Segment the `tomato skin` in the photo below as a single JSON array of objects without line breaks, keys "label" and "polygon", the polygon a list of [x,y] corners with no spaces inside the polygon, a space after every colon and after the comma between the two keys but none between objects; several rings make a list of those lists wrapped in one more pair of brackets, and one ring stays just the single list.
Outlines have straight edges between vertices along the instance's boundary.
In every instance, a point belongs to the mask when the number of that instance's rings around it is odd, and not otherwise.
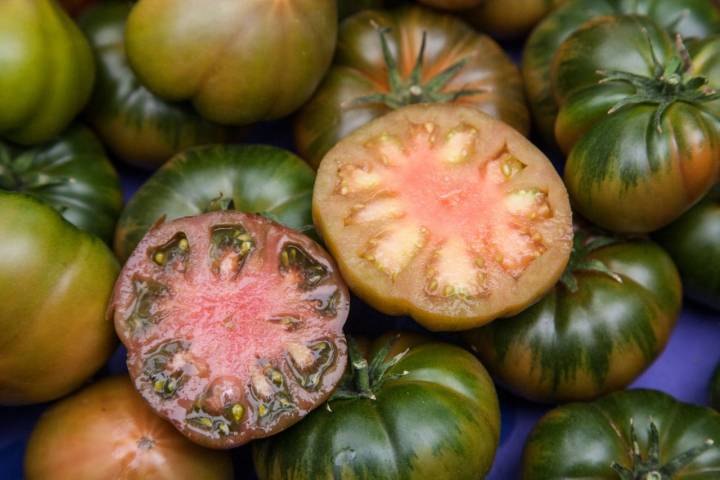
[{"label": "tomato skin", "polygon": [[232,199],[235,209],[247,212],[268,214],[283,224],[293,228],[312,226],[311,201],[314,173],[303,161],[288,151],[268,146],[237,146],[219,145],[192,148],[176,156],[160,168],[131,198],[118,221],[114,244],[114,249],[119,259],[126,259],[151,226],[164,216],[166,221],[221,208],[212,204]]},{"label": "tomato skin", "polygon": [[98,68],[98,77],[93,95],[86,110],[86,114],[92,126],[115,155],[126,162],[144,168],[157,168],[179,151],[194,145],[225,142],[231,136],[231,130],[206,121],[188,106],[169,103],[155,96],[140,83],[128,64],[123,45],[125,22],[133,4],[123,1],[105,1],[87,12],[80,18],[80,26],[86,34],[95,52]]},{"label": "tomato skin", "polygon": [[720,11],[712,3],[705,0],[571,0],[546,17],[534,30],[528,40],[523,52],[522,71],[525,82],[526,91],[535,124],[544,141],[550,145],[555,145],[554,127],[558,109],[553,93],[550,74],[553,57],[561,44],[587,21],[593,18],[607,15],[638,14],[647,16],[666,28],[680,34],[685,38],[702,38],[720,31]]},{"label": "tomato skin", "polygon": [[54,0],[8,0],[0,3],[0,62],[3,66],[0,72],[0,136],[24,145],[38,144],[49,140],[66,128],[88,100],[92,89],[95,73],[91,50],[85,38],[75,24]]},{"label": "tomato skin", "polygon": [[[673,41],[662,29],[646,17],[619,16],[599,18],[587,23],[564,42],[556,54],[553,66],[553,82],[560,109],[556,124],[556,139],[565,152],[569,152],[564,177],[577,211],[595,223],[609,230],[631,233],[645,233],[659,229],[677,218],[705,195],[715,182],[720,171],[720,161],[716,154],[720,144],[719,102],[683,101],[680,93],[669,93],[670,98],[677,99],[665,109],[660,102],[631,103],[619,108],[626,101],[632,102],[641,95],[629,82],[612,80],[613,71],[660,85],[665,81],[656,78],[653,51],[661,66],[669,65],[675,55]],[[706,49],[720,50],[720,37],[713,37]],[[681,81],[686,82],[692,76],[706,74],[694,67]],[[720,78],[708,77],[709,86],[720,85]],[[616,50],[625,45],[637,45],[618,55]]]},{"label": "tomato skin", "polygon": [[698,204],[666,228],[656,233],[655,238],[668,252],[678,267],[682,278],[687,296],[692,299],[710,307],[720,310],[720,188],[716,188]]},{"label": "tomato skin", "polygon": [[577,282],[577,291],[560,282],[540,301],[516,316],[498,321],[468,333],[465,338],[496,379],[514,392],[533,401],[558,402],[589,400],[626,386],[644,371],[664,349],[680,312],[682,297],[682,289],[678,272],[669,256],[653,242],[637,240],[614,243],[590,252],[582,260],[602,262],[618,279],[598,271],[575,269],[573,276]]},{"label": "tomato skin", "polygon": [[125,44],[130,64],[140,80],[149,90],[161,97],[171,101],[190,100],[201,115],[207,119],[221,124],[240,125],[283,117],[293,112],[307,100],[320,82],[332,59],[337,34],[337,8],[335,0],[250,0],[244,1],[222,0],[209,9],[205,0],[142,0],[134,6],[128,19]]},{"label": "tomato skin", "polygon": [[507,39],[515,39],[526,34],[543,18],[554,9],[567,0],[487,0],[469,12],[463,12],[472,24],[496,38]]},{"label": "tomato skin", "polygon": [[686,467],[670,477],[677,480],[691,479],[710,480],[716,478],[720,463],[716,445],[720,439],[720,415],[710,409],[680,402],[665,393],[652,390],[628,390],[614,393],[590,403],[573,403],[559,407],[545,415],[530,434],[524,450],[522,480],[554,480],[560,478],[591,478],[601,480],[616,480],[621,477],[610,467],[614,461],[628,469],[632,468],[630,431],[633,424],[641,455],[645,459],[648,455],[648,433],[650,421],[654,423],[659,433],[660,461],[665,462],[694,447],[700,447],[707,438],[715,441],[715,447],[704,446],[712,450],[698,456]]},{"label": "tomato skin", "polygon": [[104,379],[57,403],[44,413],[34,430],[25,454],[25,477],[30,480],[51,478],[55,480],[89,478],[158,479],[200,479],[217,480],[233,478],[233,467],[229,455],[199,447],[184,438],[167,423],[158,417],[147,407],[126,377],[113,377]]},{"label": "tomato skin", "polygon": [[120,181],[101,144],[92,132],[83,126],[75,125],[49,142],[32,148],[25,148],[0,141],[0,190],[18,191],[30,194],[52,205],[70,222],[79,228],[96,235],[107,242],[111,241],[123,202]]},{"label": "tomato skin", "polygon": [[[497,396],[491,381],[482,365],[468,352],[456,346],[435,341],[412,334],[403,333],[394,341],[388,359],[409,347],[408,353],[388,372],[389,376],[409,372],[397,378],[386,380],[375,392],[376,400],[359,398],[329,401],[329,408],[317,408],[301,422],[282,433],[255,443],[252,454],[259,479],[318,480],[341,478],[349,480],[402,479],[481,479],[490,468],[498,442],[500,420]],[[385,336],[375,341],[369,350],[376,353],[390,336]]]},{"label": "tomato skin", "polygon": [[516,67],[502,49],[488,36],[480,34],[455,17],[419,7],[405,7],[387,11],[365,11],[348,18],[341,25],[336,56],[332,67],[311,100],[301,109],[294,124],[295,142],[301,156],[316,169],[322,158],[339,140],[366,123],[393,110],[380,102],[351,107],[347,103],[364,96],[391,90],[377,26],[391,28],[385,37],[397,60],[398,68],[403,78],[409,78],[418,56],[423,32],[428,32],[428,47],[425,53],[422,81],[427,81],[455,63],[468,58],[467,65],[444,86],[443,91],[470,90],[482,90],[486,93],[458,98],[454,103],[473,106],[509,124],[525,135],[529,129],[529,115],[522,90],[522,81]]},{"label": "tomato skin", "polygon": [[114,349],[116,342],[111,322],[105,320],[105,310],[119,267],[112,253],[104,243],[92,235],[79,230],[66,221],[52,208],[28,195],[0,192],[0,311],[0,329],[4,332],[0,341],[0,405],[19,405],[43,402],[57,398],[75,389],[103,365]]}]

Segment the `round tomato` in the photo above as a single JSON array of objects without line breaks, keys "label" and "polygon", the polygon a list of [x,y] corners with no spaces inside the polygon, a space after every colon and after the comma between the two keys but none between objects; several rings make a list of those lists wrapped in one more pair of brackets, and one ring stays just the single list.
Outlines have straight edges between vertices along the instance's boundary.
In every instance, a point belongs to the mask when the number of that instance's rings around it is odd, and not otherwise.
[{"label": "round tomato", "polygon": [[[533,32],[526,44],[523,55],[523,73],[526,89],[534,120],[539,132],[548,144],[555,144],[554,130],[557,107],[552,89],[550,72],[553,57],[560,44],[587,21],[596,17],[611,15],[631,14],[644,15],[652,19],[672,33],[678,32],[685,38],[703,38],[715,32],[720,32],[720,12],[709,0],[570,0],[545,18]],[[628,48],[628,44],[624,44],[619,50],[613,53],[623,56]]]},{"label": "round tomato", "polygon": [[511,39],[523,36],[553,9],[567,0],[486,0],[476,8],[463,13],[470,22],[481,30],[498,38]]},{"label": "round tomato", "polygon": [[711,400],[711,404],[715,409],[720,411],[720,362],[715,370],[711,380],[710,387]]},{"label": "round tomato", "polygon": [[328,397],[342,376],[346,362],[346,345],[342,329],[349,310],[349,293],[330,256],[310,238],[261,216],[225,211],[178,219],[152,228],[129,258],[120,275],[109,311],[119,336],[128,351],[128,368],[136,387],[151,407],[193,441],[213,448],[229,448],[276,433],[299,420]]},{"label": "round tomato", "polygon": [[342,382],[325,408],[318,408],[301,422],[282,433],[254,444],[253,456],[259,480],[328,480],[332,479],[357,480],[397,479],[412,480],[475,480],[484,477],[491,466],[499,440],[500,416],[497,396],[491,380],[482,365],[468,352],[458,347],[410,334],[383,336],[372,344],[350,342],[351,364]]},{"label": "round tomato", "polygon": [[86,113],[92,126],[115,155],[128,163],[147,168],[156,168],[178,152],[194,145],[222,142],[229,138],[231,132],[226,128],[210,123],[194,112],[190,106],[166,102],[153,94],[140,84],[127,62],[124,47],[124,32],[126,20],[132,5],[124,1],[105,1],[82,16],[80,24],[94,48],[98,65],[98,80]]},{"label": "round tomato", "polygon": [[382,8],[384,1],[382,0],[338,0],[338,16],[341,20],[353,14],[366,9],[377,8]]},{"label": "round tomato", "polygon": [[75,24],[54,0],[3,0],[0,5],[0,136],[21,144],[37,144],[49,140],[66,128],[88,100],[93,86],[95,71],[91,50],[85,38]]},{"label": "round tomato", "polygon": [[79,228],[94,234],[107,242],[111,241],[118,216],[122,207],[122,191],[117,173],[107,157],[100,142],[86,127],[73,126],[60,136],[45,144],[28,149],[0,141],[0,190],[18,191],[30,194],[48,203],[61,213],[65,218]]},{"label": "round tomato", "polygon": [[376,309],[391,315],[408,314],[430,330],[462,330],[479,326],[499,317],[519,312],[540,298],[562,275],[572,248],[571,212],[565,188],[549,160],[516,130],[471,107],[436,104],[408,106],[377,119],[346,137],[325,156],[319,168],[313,196],[313,213],[315,224],[353,291]]},{"label": "round tomato", "polygon": [[555,409],[544,416],[531,433],[524,450],[522,480],[553,480],[569,478],[584,478],[598,480],[715,480],[720,469],[720,415],[710,409],[680,402],[665,393],[652,390],[632,390],[614,393],[590,403],[573,403]]},{"label": "round tomato", "polygon": [[[568,155],[564,178],[576,210],[594,223],[610,230],[631,233],[648,233],[669,224],[703,197],[717,180],[720,169],[720,104],[713,88],[720,85],[720,68],[714,68],[720,59],[720,36],[709,38],[698,45],[700,61],[692,64],[682,43],[674,42],[663,29],[647,17],[620,16],[599,18],[587,23],[562,44],[555,56],[552,73],[554,89],[560,108],[556,124],[556,140]],[[705,76],[716,71],[718,76]]]},{"label": "round tomato", "polygon": [[129,62],[143,84],[160,97],[173,101],[190,100],[203,117],[222,124],[240,125],[287,116],[302,105],[315,90],[331,62],[336,43],[337,25],[337,0],[216,0],[210,9],[206,0],[140,0],[133,8],[128,19],[125,44]]},{"label": "round tomato", "polygon": [[302,160],[289,152],[278,148],[265,146],[207,146],[190,149],[174,157],[153,175],[132,197],[125,208],[118,222],[115,239],[115,252],[121,260],[126,259],[151,226],[161,219],[170,220],[209,211],[232,208],[251,213],[261,213],[289,227],[304,230],[312,227],[311,202],[314,173]]},{"label": "round tomato", "polygon": [[657,233],[655,237],[659,242],[669,253],[677,265],[681,275],[687,295],[694,300],[716,309],[720,310],[720,187],[716,187],[705,199],[668,227]]},{"label": "round tomato", "polygon": [[229,480],[233,478],[232,462],[228,454],[199,447],[183,437],[169,424],[154,414],[143,401],[126,377],[113,377],[104,379],[54,405],[44,413],[32,433],[25,455],[25,478],[31,480],[120,479],[184,479]]},{"label": "round tomato", "polygon": [[504,319],[468,333],[465,338],[495,378],[517,394],[534,401],[557,402],[591,399],[628,385],[648,367],[665,347],[680,312],[682,295],[679,275],[669,256],[653,242],[638,240],[629,241],[597,234],[581,229],[575,232],[573,253],[567,269],[561,280],[543,299],[515,317]]},{"label": "round tomato", "polygon": [[94,236],[79,230],[65,220],[51,207],[30,196],[0,191],[0,332],[0,405],[14,405],[44,402],[64,395],[76,388],[101,367],[113,351],[116,343],[111,323],[103,316],[118,269],[117,261],[106,245]]},{"label": "round tomato", "polygon": [[339,140],[366,123],[404,105],[419,103],[451,102],[473,106],[510,124],[525,135],[529,127],[529,116],[523,95],[521,78],[516,67],[505,53],[490,37],[480,34],[455,17],[418,7],[406,7],[390,11],[364,11],[346,20],[341,27],[338,50],[333,66],[313,98],[300,112],[295,123],[296,144],[301,156],[316,168],[322,158]]}]

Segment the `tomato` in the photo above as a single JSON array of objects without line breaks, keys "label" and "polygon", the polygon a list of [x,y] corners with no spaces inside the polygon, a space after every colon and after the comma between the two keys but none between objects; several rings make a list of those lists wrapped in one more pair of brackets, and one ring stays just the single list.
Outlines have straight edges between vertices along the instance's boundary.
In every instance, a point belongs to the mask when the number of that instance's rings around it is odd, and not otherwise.
[{"label": "tomato", "polygon": [[473,25],[497,38],[512,39],[520,37],[528,33],[538,22],[555,8],[567,0],[486,0],[477,7],[467,12],[463,12]]},{"label": "tomato", "polygon": [[75,24],[54,0],[3,0],[0,5],[0,136],[18,143],[27,145],[45,142],[64,130],[86,103],[91,93],[95,74],[92,52],[85,38]]},{"label": "tomato", "polygon": [[153,175],[131,198],[118,221],[115,239],[115,251],[120,259],[126,259],[151,226],[160,219],[172,220],[181,217],[230,207],[250,213],[261,213],[289,227],[304,230],[312,225],[311,198],[315,173],[299,158],[287,151],[278,148],[265,146],[208,146],[190,149],[176,156]]},{"label": "tomato", "polygon": [[[576,211],[600,226],[615,231],[633,233],[646,233],[659,229],[674,220],[704,196],[717,180],[720,169],[720,157],[716,154],[720,147],[720,102],[712,102],[716,97],[711,87],[720,85],[720,67],[716,76],[706,76],[705,66],[712,67],[717,59],[692,65],[683,46],[676,46],[663,29],[646,17],[619,16],[599,18],[588,23],[562,43],[555,57],[552,75],[560,110],[556,123],[556,137],[560,145],[568,154],[564,177]],[[720,53],[720,35],[707,40],[699,49],[706,54]]]},{"label": "tomato", "polygon": [[600,480],[640,479],[649,480],[714,480],[720,471],[720,415],[710,409],[680,402],[665,393],[652,390],[631,390],[614,393],[590,403],[574,403],[559,407],[544,416],[531,433],[524,450],[522,480],[554,480],[562,478],[590,478]]},{"label": "tomato", "polygon": [[151,228],[126,263],[116,285],[109,315],[114,318],[116,331],[128,350],[128,367],[136,387],[151,407],[193,441],[214,448],[229,448],[284,430],[326,400],[342,376],[346,361],[346,344],[342,331],[349,309],[349,293],[330,256],[310,238],[261,216],[224,210],[180,219]]},{"label": "tomato", "polygon": [[458,347],[412,334],[382,336],[372,344],[350,342],[351,363],[343,381],[325,408],[318,408],[301,422],[282,433],[254,444],[253,457],[259,479],[314,480],[344,479],[351,480],[404,479],[471,480],[483,478],[490,468],[499,440],[500,414],[494,386],[483,366],[468,352]]},{"label": "tomato", "polygon": [[98,65],[98,80],[86,113],[91,124],[115,155],[128,163],[146,168],[156,168],[180,151],[194,145],[222,142],[230,138],[230,130],[204,120],[187,105],[166,102],[153,94],[140,84],[127,62],[124,47],[124,34],[125,22],[132,5],[128,2],[105,1],[81,17],[80,24],[94,48]]},{"label": "tomato", "polygon": [[711,398],[711,406],[716,409],[720,411],[720,362],[715,370],[711,380],[710,388]]},{"label": "tomato", "polygon": [[105,320],[104,313],[118,269],[116,260],[106,245],[94,236],[79,230],[62,218],[54,209],[32,197],[23,194],[0,192],[0,332],[0,405],[17,405],[43,402],[63,396],[79,386],[102,366],[112,352],[116,343],[111,324]]},{"label": "tomato", "polygon": [[408,7],[389,11],[364,11],[342,23],[334,65],[310,102],[300,112],[295,121],[295,140],[300,155],[316,168],[322,158],[339,140],[366,123],[404,105],[418,103],[451,102],[474,106],[487,113],[510,124],[524,134],[528,133],[529,117],[523,94],[521,78],[516,67],[502,49],[488,36],[477,33],[457,18],[418,7]]},{"label": "tomato", "polygon": [[460,10],[475,7],[481,4],[487,0],[418,0],[420,4],[424,4],[431,7],[449,10]]},{"label": "tomato", "polygon": [[366,9],[375,8],[382,8],[384,1],[382,0],[338,0],[338,16],[341,20],[353,14]]},{"label": "tomato", "polygon": [[313,215],[315,224],[352,290],[377,310],[392,315],[409,314],[429,330],[462,330],[480,326],[498,317],[519,312],[540,298],[561,277],[572,248],[571,213],[564,185],[546,157],[514,129],[471,107],[435,104],[406,107],[381,117],[346,137],[325,156],[319,168],[313,195]]},{"label": "tomato", "polygon": [[682,295],[679,275],[669,256],[653,242],[642,240],[625,240],[580,229],[575,232],[574,248],[568,267],[560,282],[540,301],[514,317],[495,322],[467,334],[466,338],[493,376],[515,393],[534,401],[557,402],[591,399],[628,385],[648,367],[665,347],[680,312]]},{"label": "tomato", "polygon": [[161,97],[172,101],[189,100],[203,117],[220,124],[243,125],[286,116],[301,106],[313,93],[330,64],[336,43],[337,25],[337,0],[216,0],[209,9],[206,0],[140,0],[133,8],[128,19],[125,44],[129,62],[143,85]]},{"label": "tomato", "polygon": [[112,377],[104,379],[61,401],[45,412],[34,429],[25,454],[25,476],[28,480],[105,478],[142,479],[233,479],[232,459],[226,453],[204,449],[187,440],[166,422],[155,415],[146,405],[126,377]]},{"label": "tomato", "polygon": [[716,187],[704,200],[689,211],[668,227],[657,233],[655,237],[668,252],[676,263],[681,274],[687,295],[694,300],[716,309],[720,310],[720,187]]},{"label": "tomato", "polygon": [[[523,55],[523,73],[528,97],[535,123],[541,135],[548,144],[555,144],[554,130],[557,107],[553,94],[550,74],[552,59],[561,43],[590,19],[601,16],[625,14],[636,14],[648,16],[671,32],[676,32],[687,38],[703,38],[715,32],[720,32],[720,12],[709,0],[570,0],[545,18],[532,33],[526,44]],[[628,44],[624,44],[622,49],[614,53],[625,53]]]},{"label": "tomato", "polygon": [[30,194],[52,205],[69,221],[79,228],[94,234],[107,242],[111,240],[122,205],[122,193],[118,176],[96,137],[85,127],[73,126],[60,136],[45,144],[36,147],[26,148],[0,141],[0,190],[18,191]]}]

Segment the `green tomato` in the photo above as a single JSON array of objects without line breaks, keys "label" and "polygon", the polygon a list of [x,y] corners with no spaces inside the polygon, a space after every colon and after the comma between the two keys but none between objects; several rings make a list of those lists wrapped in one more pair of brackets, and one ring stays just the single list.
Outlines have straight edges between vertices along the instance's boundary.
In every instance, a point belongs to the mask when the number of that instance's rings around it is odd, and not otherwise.
[{"label": "green tomato", "polygon": [[18,143],[27,145],[45,142],[63,131],[87,102],[92,89],[95,73],[91,50],[85,38],[75,24],[54,0],[3,0],[0,4],[0,136]]},{"label": "green tomato", "polygon": [[[260,479],[313,480],[382,480],[399,479],[474,480],[483,478],[491,466],[499,439],[500,416],[497,397],[492,382],[482,365],[468,352],[458,347],[410,334],[380,337],[369,349],[350,341],[351,367],[326,407],[314,410],[303,421],[276,435],[255,443],[253,453],[256,471]],[[368,353],[367,360],[360,351]]]},{"label": "green tomato", "polygon": [[94,236],[79,230],[65,220],[49,205],[25,194],[0,192],[0,332],[0,405],[17,405],[44,402],[60,397],[77,388],[103,365],[114,349],[116,341],[112,324],[105,317],[105,311],[118,271],[118,264],[109,248]]},{"label": "green tomato", "polygon": [[666,249],[677,265],[684,283],[686,294],[694,300],[711,307],[720,310],[720,187],[716,187],[705,199],[669,226],[657,233],[655,237],[662,246]]},{"label": "green tomato", "polygon": [[720,415],[710,409],[680,402],[665,393],[652,390],[632,390],[614,393],[590,403],[573,403],[554,409],[542,418],[531,433],[525,447],[522,464],[522,480],[586,479],[601,480],[717,480],[720,470]]},{"label": "green tomato", "polygon": [[591,399],[626,386],[641,374],[661,352],[666,344],[680,312],[682,293],[679,275],[669,256],[653,242],[640,240],[631,241],[600,235],[580,229],[575,233],[573,253],[567,269],[560,282],[539,302],[516,316],[499,320],[466,334],[466,339],[495,378],[517,394],[534,401],[555,402]]},{"label": "green tomato", "polygon": [[124,32],[126,20],[132,6],[128,1],[105,1],[83,15],[80,20],[80,25],[88,37],[95,52],[98,66],[98,77],[94,92],[86,111],[90,123],[114,154],[127,163],[146,168],[156,168],[180,151],[195,145],[223,142],[230,137],[230,130],[207,121],[194,112],[189,105],[169,103],[159,98],[146,89],[138,80],[128,63],[124,47]]},{"label": "green tomato", "polygon": [[[570,0],[567,4],[559,8],[545,18],[532,33],[527,42],[523,54],[523,74],[528,98],[535,123],[543,139],[549,144],[555,144],[554,129],[558,108],[553,94],[550,74],[553,57],[563,41],[590,19],[608,15],[635,14],[648,16],[672,33],[678,32],[685,38],[703,38],[715,32],[720,32],[720,12],[709,0]],[[625,46],[616,53],[626,52]]]},{"label": "green tomato", "polygon": [[525,135],[529,129],[529,116],[522,89],[522,80],[516,66],[496,42],[453,16],[414,6],[385,11],[379,10],[361,12],[344,21],[341,26],[337,51],[333,65],[312,99],[299,111],[294,127],[296,145],[301,156],[316,168],[326,153],[343,138],[365,124],[405,105],[421,103],[450,103],[471,106],[507,123]]},{"label": "green tomato", "polygon": [[149,90],[163,98],[174,101],[190,100],[204,118],[221,124],[240,125],[283,117],[293,112],[307,100],[320,82],[332,59],[337,35],[337,0],[216,0],[210,9],[206,0],[140,0],[133,8],[128,19],[125,44],[129,62],[141,81]]},{"label": "green tomato", "polygon": [[301,159],[289,152],[278,148],[266,146],[208,146],[192,148],[174,157],[156,172],[135,194],[128,203],[119,220],[115,237],[115,252],[121,260],[127,259],[144,235],[157,221],[164,220],[169,221],[177,218],[225,208],[231,208],[250,213],[261,213],[289,227],[303,230],[312,226],[311,203],[314,173]]},{"label": "green tomato", "polygon": [[[556,54],[552,74],[554,89],[560,108],[556,124],[556,138],[564,151],[568,152],[564,178],[576,210],[591,221],[609,230],[631,233],[648,233],[669,224],[702,198],[717,180],[720,169],[720,106],[714,88],[720,86],[720,76],[714,77],[714,61],[691,64],[684,46],[676,44],[663,29],[647,17],[621,16],[599,18],[588,23],[565,41]],[[720,35],[707,40],[700,47],[703,52],[720,52]]]},{"label": "green tomato", "polygon": [[87,128],[76,125],[46,144],[30,148],[24,148],[0,141],[0,190],[18,191],[30,194],[48,203],[61,213],[67,220],[79,228],[94,234],[108,243],[112,240],[116,221],[122,208],[122,193],[117,173],[107,157],[100,142]]}]

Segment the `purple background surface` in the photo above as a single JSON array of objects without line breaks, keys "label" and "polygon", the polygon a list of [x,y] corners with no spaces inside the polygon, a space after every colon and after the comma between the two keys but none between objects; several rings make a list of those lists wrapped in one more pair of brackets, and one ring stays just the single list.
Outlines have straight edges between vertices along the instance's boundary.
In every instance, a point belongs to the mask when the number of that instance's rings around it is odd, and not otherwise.
[{"label": "purple background surface", "polygon": [[[686,301],[681,317],[665,351],[647,371],[631,385],[635,388],[651,388],[664,391],[684,401],[700,404],[708,404],[708,383],[715,365],[720,361],[720,313]],[[519,478],[523,445],[534,423],[551,407],[528,402],[499,389],[502,415],[502,429],[500,445],[488,480],[509,480]],[[22,479],[22,461],[27,440],[37,419],[47,405],[26,407],[0,407],[0,480]],[[354,298],[347,329],[350,333],[374,334],[391,329],[423,330],[410,319],[386,317],[374,311]],[[291,132],[287,120],[259,125],[251,129],[246,139],[246,143],[262,143],[291,148],[292,142]],[[236,478],[246,480],[255,479],[248,447],[234,450]],[[127,199],[150,174],[145,172],[118,165]],[[125,353],[121,346],[98,376],[125,372]],[[454,341],[456,336],[444,335],[444,339]],[[517,58],[518,47],[509,46]]]}]

